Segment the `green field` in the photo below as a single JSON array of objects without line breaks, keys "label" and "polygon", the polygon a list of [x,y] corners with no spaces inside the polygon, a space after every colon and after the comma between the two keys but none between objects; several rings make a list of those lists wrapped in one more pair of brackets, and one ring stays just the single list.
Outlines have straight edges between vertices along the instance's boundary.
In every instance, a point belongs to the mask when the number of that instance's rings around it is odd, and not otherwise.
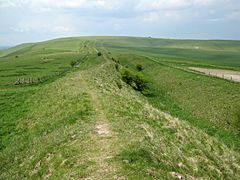
[{"label": "green field", "polygon": [[180,40],[134,37],[77,37],[58,39],[36,43],[25,44],[0,51],[0,179],[128,179],[172,179],[176,178],[193,179],[240,179],[240,83],[235,82],[190,71],[187,67],[202,67],[240,71],[240,41],[200,40]]}]

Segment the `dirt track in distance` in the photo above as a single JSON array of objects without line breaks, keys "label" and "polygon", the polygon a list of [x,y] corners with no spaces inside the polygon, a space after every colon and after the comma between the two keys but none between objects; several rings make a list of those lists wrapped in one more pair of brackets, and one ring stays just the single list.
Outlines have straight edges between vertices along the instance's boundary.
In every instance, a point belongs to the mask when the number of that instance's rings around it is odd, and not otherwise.
[{"label": "dirt track in distance", "polygon": [[213,76],[229,80],[237,82],[240,82],[240,72],[236,71],[229,70],[217,69],[202,68],[196,67],[189,67],[189,69],[195,71],[203,73],[210,76]]}]

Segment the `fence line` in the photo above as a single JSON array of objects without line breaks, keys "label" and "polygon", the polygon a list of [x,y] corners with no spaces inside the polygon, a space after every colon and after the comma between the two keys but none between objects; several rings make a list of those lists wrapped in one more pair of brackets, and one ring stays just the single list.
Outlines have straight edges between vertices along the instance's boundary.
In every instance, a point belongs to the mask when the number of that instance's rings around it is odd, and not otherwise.
[{"label": "fence line", "polygon": [[40,77],[31,77],[27,78],[25,77],[21,79],[22,78],[18,78],[17,81],[14,82],[14,85],[29,85],[42,83],[48,81],[48,80],[56,78],[65,74],[70,71],[76,66],[84,62],[84,60],[88,57],[88,53],[87,52],[86,56],[85,56],[81,59],[77,60],[75,64],[71,67],[66,67],[63,71],[57,72],[53,74]]}]

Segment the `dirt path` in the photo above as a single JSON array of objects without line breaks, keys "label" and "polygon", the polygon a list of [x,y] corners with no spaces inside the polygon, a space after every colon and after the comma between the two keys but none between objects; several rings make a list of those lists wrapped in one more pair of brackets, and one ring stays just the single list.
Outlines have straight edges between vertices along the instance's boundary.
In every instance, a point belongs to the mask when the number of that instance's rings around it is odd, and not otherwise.
[{"label": "dirt path", "polygon": [[97,146],[92,148],[96,149],[96,153],[89,157],[90,160],[96,162],[97,166],[97,170],[91,173],[89,177],[83,179],[108,179],[114,176],[115,172],[115,167],[111,166],[113,165],[109,163],[109,160],[113,157],[114,153],[112,146],[114,138],[114,136],[113,132],[111,132],[109,125],[108,119],[105,115],[98,97],[97,94],[94,89],[91,89],[87,82],[84,78],[83,75],[79,74],[82,80],[84,88],[85,88],[86,92],[90,95],[94,110],[96,114],[95,113],[96,123],[94,128],[92,131],[92,137],[95,141]]},{"label": "dirt path", "polygon": [[[102,107],[100,98],[96,88],[89,78],[89,71],[82,71],[75,74],[77,76],[78,81],[81,81],[81,89],[89,95],[91,99],[91,101],[95,115],[94,114],[95,121],[95,125],[92,129],[90,134],[91,138],[95,143],[91,147],[91,151],[95,153],[90,153],[88,159],[96,163],[96,168],[86,177],[81,179],[93,180],[91,179],[113,179],[113,177],[117,177],[116,174],[116,167],[109,160],[116,154],[116,150],[113,146],[115,141],[117,140],[116,137],[110,128],[109,121],[106,116]],[[97,48],[91,47],[88,52],[96,54]],[[101,68],[101,66],[97,68]]]},{"label": "dirt path", "polygon": [[91,95],[92,101],[94,104],[94,108],[96,112],[96,115],[97,123],[95,127],[95,134],[98,146],[100,151],[94,159],[98,164],[99,168],[97,172],[95,172],[93,178],[99,179],[105,177],[109,174],[113,174],[114,168],[110,166],[108,162],[107,161],[113,156],[111,151],[112,139],[113,134],[110,130],[109,126],[108,121],[102,109],[99,101],[97,96],[95,92],[91,91],[89,94]]},{"label": "dirt path", "polygon": [[189,69],[195,71],[203,73],[210,76],[214,76],[225,79],[237,82],[240,82],[240,72],[236,71],[229,70],[217,69],[202,68],[196,67],[189,67]]}]

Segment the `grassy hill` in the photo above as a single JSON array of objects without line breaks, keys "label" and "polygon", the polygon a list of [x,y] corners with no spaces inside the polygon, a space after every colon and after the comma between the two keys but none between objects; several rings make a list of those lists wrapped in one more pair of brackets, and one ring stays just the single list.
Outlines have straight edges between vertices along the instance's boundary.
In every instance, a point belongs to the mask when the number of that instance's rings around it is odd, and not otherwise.
[{"label": "grassy hill", "polygon": [[134,37],[77,37],[75,38],[65,38],[31,44],[27,44],[0,51],[0,179],[78,179],[82,178],[91,179],[182,179],[240,179],[240,84],[230,81],[193,72],[186,69],[190,66],[240,70],[240,41],[216,41],[176,40]]}]

